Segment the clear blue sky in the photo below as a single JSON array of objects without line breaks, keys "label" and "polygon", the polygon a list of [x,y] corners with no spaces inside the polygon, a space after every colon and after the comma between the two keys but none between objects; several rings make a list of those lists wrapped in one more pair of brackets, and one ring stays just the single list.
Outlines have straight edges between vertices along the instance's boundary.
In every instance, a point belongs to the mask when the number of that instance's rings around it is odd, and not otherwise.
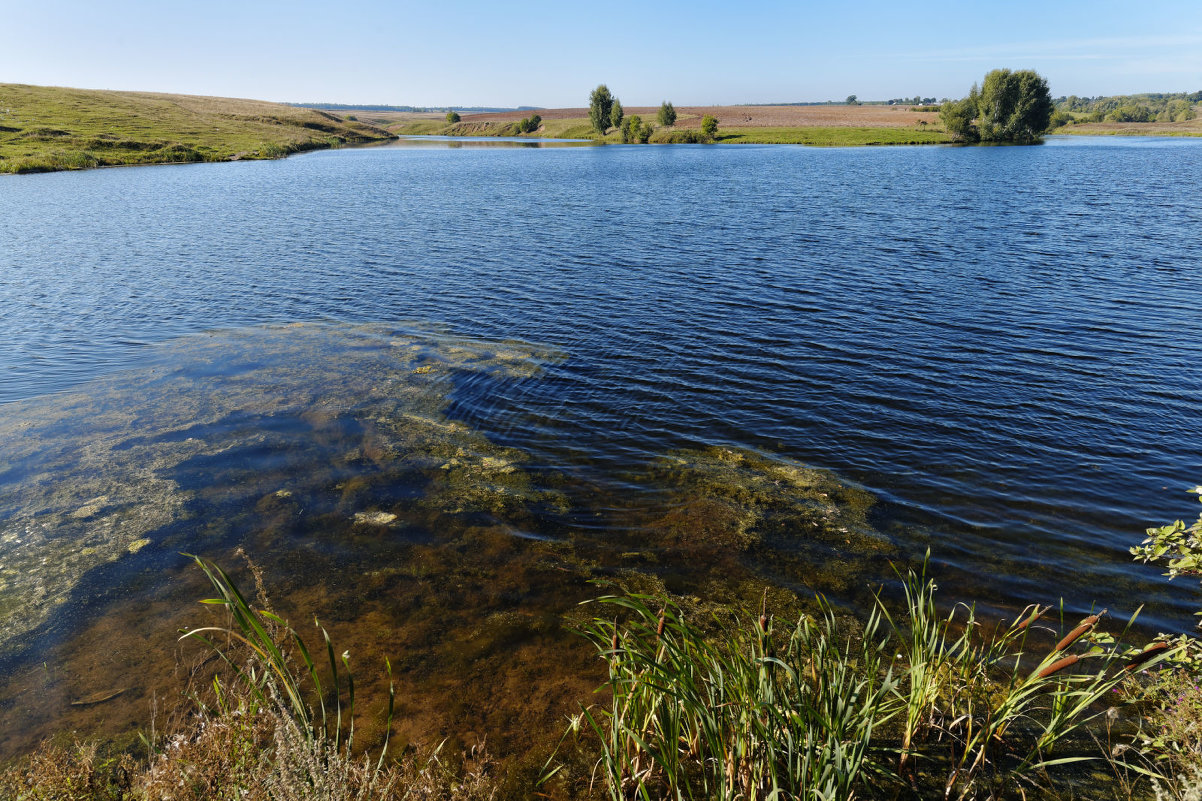
[{"label": "clear blue sky", "polygon": [[960,96],[991,67],[1033,68],[1048,78],[1054,96],[1202,90],[1202,0],[1016,0],[1006,3],[877,1],[809,3],[799,0],[735,3],[709,0],[583,3],[545,0],[321,3],[214,0],[203,4],[137,0],[103,3],[92,0],[0,0],[0,82],[251,97],[271,100],[428,105],[581,106],[593,86],[604,81],[628,106],[657,104],[665,98],[681,105],[841,99],[853,93],[866,100],[906,96]]}]

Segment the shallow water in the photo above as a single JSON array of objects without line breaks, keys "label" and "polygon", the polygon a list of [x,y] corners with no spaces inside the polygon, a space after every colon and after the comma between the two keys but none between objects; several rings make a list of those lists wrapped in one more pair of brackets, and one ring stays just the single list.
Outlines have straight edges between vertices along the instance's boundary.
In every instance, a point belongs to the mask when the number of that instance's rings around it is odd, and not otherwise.
[{"label": "shallow water", "polygon": [[[930,546],[946,593],[1002,610],[1063,596],[1074,613],[1097,601],[1121,616],[1147,601],[1149,628],[1187,627],[1197,594],[1130,563],[1126,550],[1149,524],[1197,514],[1186,488],[1202,480],[1202,288],[1200,284],[1202,141],[1056,138],[1041,148],[808,149],[795,147],[375,148],[322,152],[276,162],[109,170],[0,179],[0,666],[0,750],[11,751],[59,725],[121,729],[145,723],[150,698],[177,694],[175,634],[204,592],[181,550],[233,561],[240,545],[264,566],[279,604],[303,619],[318,613],[366,666],[390,657],[404,679],[434,701],[408,709],[410,736],[504,727],[532,685],[545,689],[545,707],[530,714],[549,725],[595,684],[589,656],[561,627],[600,577],[701,596],[757,598],[765,583],[861,605],[892,559],[917,559]],[[117,688],[127,692],[94,708],[69,703]],[[507,688],[462,689],[483,676],[506,676]]]}]

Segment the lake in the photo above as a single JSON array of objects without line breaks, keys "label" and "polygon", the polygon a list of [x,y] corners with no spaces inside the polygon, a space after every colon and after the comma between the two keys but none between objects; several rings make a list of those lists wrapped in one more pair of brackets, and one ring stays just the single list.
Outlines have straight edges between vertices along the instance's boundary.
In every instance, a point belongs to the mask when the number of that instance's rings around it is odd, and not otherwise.
[{"label": "lake", "polygon": [[[0,178],[0,753],[18,751],[58,727],[129,733],[176,696],[194,651],[176,645],[176,630],[203,618],[204,579],[181,552],[215,558],[248,582],[239,548],[262,567],[273,602],[296,622],[318,617],[353,654],[367,691],[386,656],[413,699],[402,706],[403,732],[468,739],[512,727],[515,707],[548,730],[601,680],[594,658],[566,628],[588,616],[575,603],[606,592],[596,581],[711,600],[750,601],[772,586],[862,609],[896,564],[915,564],[929,547],[944,600],[974,600],[995,615],[1062,598],[1070,616],[1101,605],[1123,620],[1143,603],[1146,629],[1184,630],[1199,603],[1195,585],[1168,582],[1127,555],[1147,526],[1198,515],[1190,488],[1202,480],[1202,140],[1054,137],[1041,147],[913,147],[822,149],[782,146],[506,147],[478,140],[325,151],[279,161],[102,170]],[[501,750],[529,745],[511,730]]]}]

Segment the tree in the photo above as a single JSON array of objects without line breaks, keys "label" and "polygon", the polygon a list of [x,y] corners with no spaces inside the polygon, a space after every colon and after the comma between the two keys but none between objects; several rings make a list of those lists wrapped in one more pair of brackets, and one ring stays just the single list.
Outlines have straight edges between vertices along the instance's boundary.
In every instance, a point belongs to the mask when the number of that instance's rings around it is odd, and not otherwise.
[{"label": "tree", "polygon": [[977,89],[974,85],[973,92],[969,97],[956,101],[946,101],[941,105],[939,113],[946,129],[957,141],[974,142],[980,140],[979,132],[974,122],[977,112],[976,93]]},{"label": "tree", "polygon": [[621,128],[624,115],[624,111],[620,101],[616,98],[614,98],[610,113],[610,125],[613,127]]},{"label": "tree", "polygon": [[852,94],[847,97],[845,101],[846,105],[859,105],[857,95]]},{"label": "tree", "polygon": [[673,105],[669,101],[664,101],[661,105],[657,116],[657,120],[660,125],[669,127],[673,126],[677,118],[677,113]]},{"label": "tree", "polygon": [[613,96],[607,87],[603,83],[590,93],[589,116],[593,129],[603,135],[610,126],[610,117],[614,100]]},{"label": "tree", "polygon": [[446,117],[446,122],[450,124],[456,123],[460,122],[461,118],[459,114],[452,110],[447,112]]},{"label": "tree", "polygon": [[642,122],[640,126],[637,129],[637,141],[640,143],[648,143],[650,137],[655,130],[650,122]]},{"label": "tree", "polygon": [[1037,142],[1041,134],[1047,130],[1054,107],[1046,80],[1031,70],[1012,71],[1005,69],[996,69],[987,74],[981,88],[978,103],[978,116],[981,139],[985,141],[1028,143]]},{"label": "tree", "polygon": [[713,139],[717,133],[719,121],[711,115],[705,115],[702,120],[701,127],[702,134],[708,138]]},{"label": "tree", "polygon": [[623,143],[633,143],[637,141],[642,121],[638,115],[632,115],[626,119],[624,124],[621,127],[621,137]]}]

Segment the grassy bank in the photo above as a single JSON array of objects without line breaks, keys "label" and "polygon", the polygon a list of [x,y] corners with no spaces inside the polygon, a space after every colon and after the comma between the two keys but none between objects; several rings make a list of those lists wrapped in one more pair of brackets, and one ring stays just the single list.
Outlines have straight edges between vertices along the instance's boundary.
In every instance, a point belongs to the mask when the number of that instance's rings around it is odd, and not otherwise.
[{"label": "grassy bank", "polygon": [[275,158],[302,151],[392,139],[386,131],[369,124],[318,111],[253,100],[132,92],[100,91],[0,83],[0,173],[22,173],[123,165]]}]

